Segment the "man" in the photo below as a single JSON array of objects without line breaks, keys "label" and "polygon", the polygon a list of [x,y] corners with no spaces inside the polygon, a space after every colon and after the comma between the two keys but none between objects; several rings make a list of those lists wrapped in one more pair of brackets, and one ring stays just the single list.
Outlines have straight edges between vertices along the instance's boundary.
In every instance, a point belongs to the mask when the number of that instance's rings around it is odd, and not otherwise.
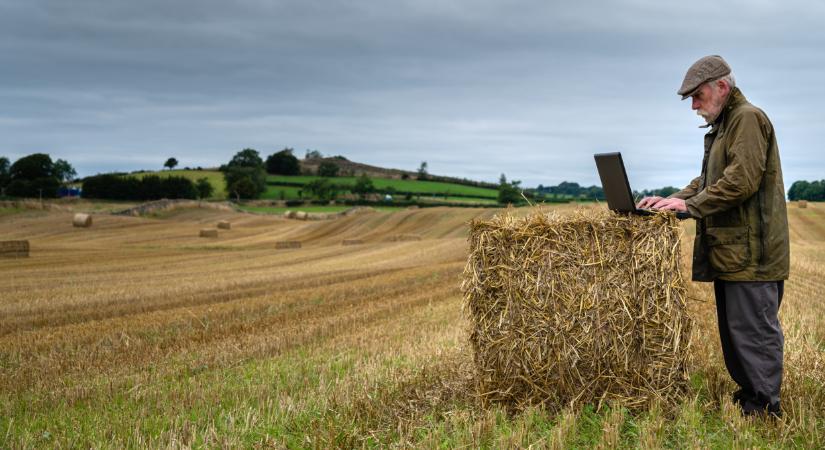
[{"label": "man", "polygon": [[784,280],[789,276],[789,240],[784,188],[777,143],[772,124],[763,111],[749,103],[737,87],[729,65],[717,54],[700,59],[688,69],[678,95],[692,99],[692,109],[704,118],[710,128],[704,138],[704,157],[700,176],[692,180],[688,186],[667,198],[650,197],[640,200],[638,207],[689,212],[696,220],[693,262],[693,281],[713,281],[721,342],[726,367],[740,389],[732,396],[745,415],[766,414],[780,415],[780,388],[782,379],[784,338],[777,315],[783,294]]}]

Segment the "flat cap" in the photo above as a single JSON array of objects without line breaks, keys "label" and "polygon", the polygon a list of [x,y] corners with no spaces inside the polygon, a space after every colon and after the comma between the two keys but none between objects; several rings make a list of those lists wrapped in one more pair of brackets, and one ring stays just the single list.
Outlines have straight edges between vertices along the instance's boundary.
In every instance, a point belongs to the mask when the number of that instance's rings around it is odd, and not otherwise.
[{"label": "flat cap", "polygon": [[694,94],[696,90],[706,82],[720,78],[731,73],[731,68],[721,56],[717,55],[710,55],[702,58],[695,62],[687,71],[684,79],[680,88],[676,93],[682,96],[682,101]]}]

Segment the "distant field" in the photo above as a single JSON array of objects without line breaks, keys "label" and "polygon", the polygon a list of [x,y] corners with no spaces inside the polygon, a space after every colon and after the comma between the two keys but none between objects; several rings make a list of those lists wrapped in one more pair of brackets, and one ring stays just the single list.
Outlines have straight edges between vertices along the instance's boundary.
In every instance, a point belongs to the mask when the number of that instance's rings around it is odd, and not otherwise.
[{"label": "distant field", "polygon": [[307,197],[305,192],[303,197],[298,194],[302,189],[301,187],[289,186],[278,186],[268,185],[266,191],[261,195],[261,199],[272,200],[293,200]]},{"label": "distant field", "polygon": [[[425,194],[439,194],[447,196],[475,196],[496,199],[498,195],[498,190],[485,188],[440,182],[412,180],[372,178],[373,185],[380,190],[391,187],[397,191]],[[277,176],[271,175],[266,179],[271,183],[298,183],[305,184],[322,177],[312,176]],[[329,180],[335,184],[353,186],[357,177],[334,177]]]},{"label": "distant field", "polygon": [[221,171],[197,170],[162,170],[164,171],[147,172],[129,175],[139,178],[151,175],[163,176],[181,176],[189,179],[194,182],[201,178],[206,177],[215,189],[210,199],[222,199],[226,198],[225,182]]}]

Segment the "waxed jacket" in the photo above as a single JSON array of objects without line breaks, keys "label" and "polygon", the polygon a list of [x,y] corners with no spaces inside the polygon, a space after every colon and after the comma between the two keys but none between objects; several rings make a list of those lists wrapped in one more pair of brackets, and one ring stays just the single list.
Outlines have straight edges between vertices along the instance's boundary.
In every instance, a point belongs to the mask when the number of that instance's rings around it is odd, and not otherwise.
[{"label": "waxed jacket", "polygon": [[722,111],[705,138],[705,148],[701,174],[686,187],[670,197],[684,198],[687,209],[696,220],[693,262],[693,280],[698,281],[710,281],[717,279],[732,281],[770,281],[787,279],[789,274],[789,237],[785,196],[779,153],[773,126],[763,111],[749,103],[738,88],[733,88]]}]

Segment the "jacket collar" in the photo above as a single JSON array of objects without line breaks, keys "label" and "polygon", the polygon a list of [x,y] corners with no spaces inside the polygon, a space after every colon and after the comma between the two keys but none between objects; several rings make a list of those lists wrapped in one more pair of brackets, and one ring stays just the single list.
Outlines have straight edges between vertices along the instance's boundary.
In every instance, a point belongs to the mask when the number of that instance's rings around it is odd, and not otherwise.
[{"label": "jacket collar", "polygon": [[729,111],[746,102],[747,100],[744,95],[738,87],[733,87],[730,92],[724,106],[714,122],[699,126],[703,128],[713,127],[711,131],[715,131],[723,122]]}]

